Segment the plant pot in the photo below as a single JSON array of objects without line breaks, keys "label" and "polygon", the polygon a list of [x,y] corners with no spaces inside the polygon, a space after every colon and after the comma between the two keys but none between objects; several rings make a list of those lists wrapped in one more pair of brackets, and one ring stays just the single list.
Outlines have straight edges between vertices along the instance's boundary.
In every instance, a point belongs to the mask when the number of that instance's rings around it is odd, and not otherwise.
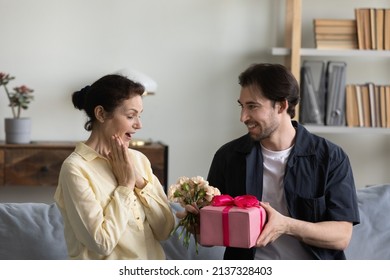
[{"label": "plant pot", "polygon": [[31,123],[32,123],[30,118],[6,118],[5,121],[5,137],[6,143],[11,144],[26,144],[30,143],[31,139]]}]

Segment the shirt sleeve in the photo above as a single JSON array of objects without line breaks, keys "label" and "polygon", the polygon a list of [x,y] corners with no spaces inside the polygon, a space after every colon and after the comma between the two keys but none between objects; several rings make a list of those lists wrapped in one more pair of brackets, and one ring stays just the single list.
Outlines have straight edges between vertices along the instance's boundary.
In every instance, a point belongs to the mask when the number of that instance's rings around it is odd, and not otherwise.
[{"label": "shirt sleeve", "polygon": [[174,219],[172,211],[167,200],[163,198],[161,194],[156,193],[154,190],[158,186],[148,183],[142,190],[138,189],[134,189],[137,195],[143,204],[146,217],[147,221],[153,232],[156,239],[159,240],[164,240],[168,238],[174,226]]},{"label": "shirt sleeve", "polygon": [[135,161],[140,172],[148,182],[145,187],[141,189],[135,188],[135,193],[141,202],[143,206],[147,221],[154,235],[157,240],[164,240],[168,238],[175,225],[175,219],[167,198],[162,186],[157,177],[153,174],[149,160],[143,154],[138,154],[139,158]]},{"label": "shirt sleeve", "polygon": [[358,224],[360,220],[357,202],[357,198],[352,169],[347,155],[340,149],[336,149],[333,155],[333,158],[328,179],[327,195],[328,207],[328,215],[333,220],[350,221],[354,224]]}]

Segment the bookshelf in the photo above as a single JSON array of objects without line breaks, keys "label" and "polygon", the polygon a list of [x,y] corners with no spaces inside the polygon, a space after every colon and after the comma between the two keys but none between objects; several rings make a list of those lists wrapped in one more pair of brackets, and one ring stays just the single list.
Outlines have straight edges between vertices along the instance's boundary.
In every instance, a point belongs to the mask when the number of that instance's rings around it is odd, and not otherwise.
[{"label": "bookshelf", "polygon": [[[271,54],[274,56],[283,56],[285,59],[285,65],[289,67],[294,76],[300,81],[302,58],[307,57],[317,58],[320,57],[334,58],[338,57],[351,58],[360,58],[364,57],[369,59],[374,58],[379,59],[383,58],[385,59],[389,58],[390,63],[390,50],[352,49],[326,49],[308,48],[302,47],[302,0],[285,0],[285,22],[284,47],[275,47],[271,49]],[[349,133],[355,131],[355,128],[344,126],[340,128],[331,127],[320,130],[329,133],[335,130],[340,134],[340,130],[345,133]],[[296,109],[297,114],[295,118],[299,120],[299,108]],[[367,4],[369,7],[371,2],[367,0]],[[351,11],[354,11],[355,7],[351,6]],[[359,132],[361,128],[356,128]],[[367,81],[362,81],[363,83]]]},{"label": "bookshelf", "polygon": [[[358,7],[377,5],[390,9],[389,2],[383,1],[374,1],[379,3],[374,4],[369,0],[350,1],[349,7],[342,1],[332,1],[326,5],[323,1],[284,0],[284,31],[284,43],[270,49],[271,56],[283,57],[285,65],[289,68],[295,77],[300,81],[301,64],[304,58],[316,60],[348,60],[356,67],[364,65],[364,71],[352,71],[355,69],[347,69],[347,73],[351,72],[352,80],[346,83],[354,83],[358,82],[365,83],[371,81],[375,82],[378,77],[379,82],[389,84],[390,50],[330,49],[316,49],[309,35],[314,36],[311,18],[331,18],[333,13],[342,18],[345,14],[334,4],[339,4],[345,8],[351,10],[349,17],[353,16],[353,10]],[[358,188],[378,183],[390,183],[390,174],[385,166],[390,166],[390,129],[375,127],[359,127],[312,125],[304,125],[309,131],[324,137],[341,146],[349,155],[355,177],[355,181]],[[369,65],[375,68],[374,71],[366,71]],[[308,11],[316,11],[311,14],[303,14]],[[380,71],[382,69],[381,76],[376,76]],[[381,68],[376,67],[379,63]]]}]

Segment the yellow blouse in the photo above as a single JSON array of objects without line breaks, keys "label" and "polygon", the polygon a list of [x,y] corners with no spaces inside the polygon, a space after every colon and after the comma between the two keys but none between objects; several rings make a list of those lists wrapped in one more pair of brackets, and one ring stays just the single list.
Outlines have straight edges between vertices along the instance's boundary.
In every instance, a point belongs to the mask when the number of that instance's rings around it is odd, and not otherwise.
[{"label": "yellow blouse", "polygon": [[165,259],[165,255],[159,241],[167,239],[174,226],[175,219],[159,180],[152,172],[150,163],[146,156],[136,150],[128,149],[137,170],[149,183],[142,189],[135,188],[133,192],[126,186],[118,186],[108,160],[80,141],[76,146],[75,150],[64,162],[61,168],[58,185],[54,198],[62,214],[64,222],[64,232],[70,259]]}]

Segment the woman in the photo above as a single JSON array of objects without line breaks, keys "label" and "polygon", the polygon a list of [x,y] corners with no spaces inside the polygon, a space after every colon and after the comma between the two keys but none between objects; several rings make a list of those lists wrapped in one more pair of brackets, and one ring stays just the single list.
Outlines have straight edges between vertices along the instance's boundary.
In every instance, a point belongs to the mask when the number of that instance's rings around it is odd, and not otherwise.
[{"label": "woman", "polygon": [[69,257],[73,259],[165,259],[165,255],[159,241],[168,238],[174,226],[175,220],[162,187],[156,176],[153,174],[149,160],[141,153],[128,147],[134,133],[141,128],[140,115],[143,110],[142,95],[145,87],[119,75],[107,75],[72,95],[72,102],[77,109],[86,111],[88,118],[84,128],[91,132],[88,140],[77,144],[75,150],[64,162],[60,172],[58,186],[55,195],[55,200],[63,216]]}]

